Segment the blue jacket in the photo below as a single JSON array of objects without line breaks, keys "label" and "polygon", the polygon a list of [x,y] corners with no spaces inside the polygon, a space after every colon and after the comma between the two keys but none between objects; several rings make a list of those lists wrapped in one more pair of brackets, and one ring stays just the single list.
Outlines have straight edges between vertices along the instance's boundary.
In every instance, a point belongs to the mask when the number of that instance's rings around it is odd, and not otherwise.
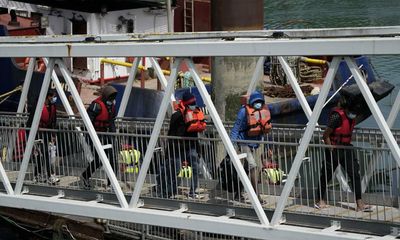
[{"label": "blue jacket", "polygon": [[[247,119],[246,110],[245,106],[242,106],[239,111],[234,125],[231,131],[230,137],[232,141],[239,140],[254,140],[258,141],[262,139],[263,135],[262,134],[258,136],[249,137],[247,134]],[[247,145],[251,148],[258,148],[260,144],[252,143],[251,143]]]}]

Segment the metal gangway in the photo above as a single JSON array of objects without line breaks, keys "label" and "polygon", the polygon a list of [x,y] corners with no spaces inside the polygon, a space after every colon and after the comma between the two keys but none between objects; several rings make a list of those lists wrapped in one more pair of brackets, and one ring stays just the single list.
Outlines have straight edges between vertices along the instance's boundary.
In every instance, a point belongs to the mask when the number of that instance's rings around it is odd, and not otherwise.
[{"label": "metal gangway", "polygon": [[[400,156],[399,132],[391,128],[399,110],[399,105],[395,103],[386,121],[383,116],[352,56],[357,55],[400,55],[399,27],[378,28],[305,30],[284,30],[281,38],[273,31],[227,32],[162,35],[153,34],[131,35],[15,37],[0,38],[0,57],[31,57],[25,80],[17,113],[0,115],[2,154],[0,173],[3,189],[0,195],[0,206],[52,212],[56,213],[110,219],[120,230],[122,223],[131,223],[128,228],[135,232],[136,225],[155,226],[194,232],[187,239],[235,237],[258,239],[285,239],[294,237],[300,239],[344,239],[397,238],[400,217],[398,193]],[[268,158],[267,149],[272,149],[272,157],[279,167],[282,177],[275,181],[261,172],[258,188],[261,200],[253,189],[241,160],[245,156],[237,151],[229,138],[230,124],[222,122],[191,60],[195,56],[229,56],[260,57],[248,91],[253,91],[259,79],[265,56],[277,56],[309,120],[307,126],[293,126],[277,125],[260,144],[258,155],[262,159]],[[83,57],[126,56],[149,57],[164,88],[165,93],[156,119],[123,119],[131,89],[126,87],[118,114],[117,133],[96,134],[69,72],[62,58]],[[325,145],[320,141],[325,126],[317,126],[317,121],[327,97],[339,64],[343,60],[348,65],[380,129],[356,129],[353,142],[357,143],[354,148],[361,167],[363,199],[375,209],[371,212],[357,212],[347,177],[339,168],[335,173],[336,177],[329,186],[328,195],[329,209],[314,209],[317,199],[318,172],[324,164]],[[166,152],[174,138],[166,136],[168,121],[165,117],[170,108],[178,70],[182,61],[187,63],[212,120],[200,142],[200,162],[196,170],[200,179],[196,197],[188,198],[187,193],[194,179],[181,177],[177,182],[170,183],[177,187],[178,193],[174,195],[161,194],[171,175],[159,173],[161,168],[173,173],[174,169]],[[40,111],[35,111],[31,128],[26,127],[27,116],[23,112],[36,57],[46,58],[47,67],[36,109],[42,109],[50,82],[54,83],[68,115],[58,119],[58,128],[52,130],[38,129]],[[330,55],[332,59],[315,107],[310,109],[291,69],[283,57],[296,55]],[[37,159],[44,157],[41,145],[48,144],[40,140],[53,135],[57,150],[51,163],[54,173],[61,178],[60,183],[54,185],[33,180]],[[236,170],[238,179],[230,184],[243,186],[243,198],[235,199],[235,192],[224,190],[221,186],[221,173],[228,170],[219,166],[226,153],[231,159],[230,171]],[[127,173],[119,160],[113,167],[110,159],[119,159],[128,146],[137,149],[142,155],[137,171]],[[92,177],[93,190],[84,190],[79,179],[80,174],[94,157],[95,153],[99,155],[103,168]],[[155,60],[155,56],[175,58],[170,77],[166,79]],[[69,89],[79,113],[75,116],[55,71],[57,67]],[[132,86],[137,67],[133,66],[126,86]],[[106,186],[107,178],[111,183],[111,189]],[[400,92],[395,100],[400,102]],[[103,145],[106,138],[109,144]]]}]

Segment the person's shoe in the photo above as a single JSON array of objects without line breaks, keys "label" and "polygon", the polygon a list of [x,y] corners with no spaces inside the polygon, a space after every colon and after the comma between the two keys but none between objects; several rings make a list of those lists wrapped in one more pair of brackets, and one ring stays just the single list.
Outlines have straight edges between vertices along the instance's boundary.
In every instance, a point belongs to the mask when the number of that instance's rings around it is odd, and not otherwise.
[{"label": "person's shoe", "polygon": [[366,212],[372,212],[373,210],[373,208],[369,205],[365,204],[363,200],[362,199],[358,199],[357,201],[356,199],[356,211],[359,212],[357,211]]},{"label": "person's shoe", "polygon": [[60,179],[55,176],[56,175],[51,175],[50,178],[47,179],[47,182],[50,184],[55,184],[61,181],[60,180]]},{"label": "person's shoe", "polygon": [[261,204],[264,205],[262,204],[267,204],[267,200],[261,197],[261,195],[258,195],[258,199]]},{"label": "person's shoe", "polygon": [[113,185],[107,185],[107,187],[105,189],[106,192],[110,192],[113,193],[114,191],[113,187],[111,186]]},{"label": "person's shoe", "polygon": [[204,195],[198,194],[189,194],[188,197],[188,199],[193,200],[199,200],[204,198]]},{"label": "person's shoe", "polygon": [[366,205],[361,208],[357,207],[357,211],[356,209],[357,213],[358,211],[365,212],[373,212],[373,207],[369,205]]},{"label": "person's shoe", "polygon": [[315,203],[314,207],[317,209],[329,208],[328,207],[328,206],[326,202],[322,200],[318,201],[320,202]]},{"label": "person's shoe", "polygon": [[39,173],[36,177],[35,175],[33,182],[36,183],[44,183],[48,180],[40,174]]},{"label": "person's shoe", "polygon": [[91,187],[89,179],[87,179],[82,176],[80,176],[80,187],[81,185],[83,189],[86,190],[90,190],[91,188]]},{"label": "person's shoe", "polygon": [[243,194],[235,193],[234,198],[233,196],[233,201],[236,202],[245,202],[246,199],[244,199],[246,198],[241,195]]}]

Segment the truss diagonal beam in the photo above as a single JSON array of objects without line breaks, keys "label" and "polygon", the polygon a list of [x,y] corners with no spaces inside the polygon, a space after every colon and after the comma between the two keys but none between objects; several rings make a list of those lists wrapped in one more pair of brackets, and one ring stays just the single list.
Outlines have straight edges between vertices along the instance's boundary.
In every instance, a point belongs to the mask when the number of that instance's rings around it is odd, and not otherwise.
[{"label": "truss diagonal beam", "polygon": [[139,175],[136,182],[134,190],[129,206],[131,208],[136,208],[138,203],[141,191],[147,174],[154,151],[162,126],[163,121],[164,121],[171,95],[173,94],[179,67],[181,63],[181,59],[176,57],[172,70],[167,87],[165,91],[157,117],[154,126],[147,148],[143,162],[140,168]]},{"label": "truss diagonal beam", "polygon": [[382,113],[379,108],[367,84],[364,80],[353,58],[345,57],[346,62],[348,65],[364,98],[367,103],[369,108],[381,131],[396,161],[398,166],[400,166],[400,149],[385,119],[384,118]]},{"label": "truss diagonal beam", "polygon": [[10,183],[9,179],[3,166],[2,161],[0,161],[0,179],[3,184],[5,189],[6,189],[7,194],[12,195],[14,195],[14,191]]},{"label": "truss diagonal beam", "polygon": [[29,134],[23,157],[22,163],[19,171],[17,181],[15,187],[15,194],[21,194],[22,187],[25,176],[28,166],[35,138],[38,130],[40,118],[45,101],[45,97],[47,93],[50,83],[51,79],[51,75],[54,69],[55,59],[50,59],[48,66],[45,73],[39,97],[37,101],[36,110],[34,114],[32,125]]},{"label": "truss diagonal beam", "polygon": [[297,98],[298,99],[303,110],[308,120],[310,120],[311,114],[312,116],[312,111],[302,91],[292,70],[289,65],[286,61],[282,56],[278,56],[278,60],[282,67],[289,81],[289,82],[293,89]]},{"label": "truss diagonal beam", "polygon": [[82,117],[82,119],[86,127],[90,137],[102,163],[104,169],[112,185],[113,189],[122,208],[127,208],[128,204],[120,186],[113,170],[105,152],[103,148],[99,138],[87,113],[82,101],[70,75],[63,61],[58,58],[57,63],[64,77],[66,82],[70,89],[72,98],[73,98],[76,105]]},{"label": "truss diagonal beam", "polygon": [[34,57],[30,58],[29,63],[24,81],[23,87],[20,98],[19,104],[17,110],[18,113],[22,113],[24,108],[28,93],[28,92],[32,77],[34,68],[36,63],[36,59],[37,58]]},{"label": "truss diagonal beam", "polygon": [[283,190],[278,200],[278,204],[275,210],[271,223],[271,225],[277,225],[280,220],[285,206],[291,190],[294,186],[294,182],[299,171],[300,167],[302,163],[302,159],[307,149],[321,112],[325,101],[327,97],[334,78],[336,74],[339,65],[340,57],[334,57],[325,79],[320,93],[313,111],[309,122],[306,128],[304,135],[301,140],[300,145],[298,149]]},{"label": "truss diagonal beam", "polygon": [[229,155],[243,185],[250,198],[253,207],[262,225],[266,225],[269,224],[269,221],[258,198],[244,169],[237,154],[225,128],[224,127],[221,119],[212,101],[210,96],[207,91],[200,77],[195,70],[195,66],[191,60],[185,60],[188,64],[191,73],[201,96],[209,112],[221,138],[224,145]]},{"label": "truss diagonal beam", "polygon": [[[30,85],[36,61],[36,58],[30,58],[28,67],[26,73],[22,90],[17,110],[17,113],[23,113]],[[6,159],[7,157],[7,162],[11,161],[11,157],[12,157],[17,137],[17,133],[16,132],[12,135],[11,139],[8,144]]]},{"label": "truss diagonal beam", "polygon": [[395,121],[397,117],[400,110],[400,90],[399,90],[396,98],[393,105],[387,120],[387,125],[388,123],[389,128],[392,128]]},{"label": "truss diagonal beam", "polygon": [[[56,89],[57,92],[63,105],[64,106],[67,113],[67,114],[71,116],[74,115],[72,108],[68,100],[63,88],[59,79],[56,73],[56,72],[53,71],[52,75],[52,79],[55,85]],[[47,58],[43,58],[43,60],[47,67],[48,63],[48,59]]]},{"label": "truss diagonal beam", "polygon": [[133,83],[134,82],[137,71],[137,69],[139,65],[139,58],[136,57],[132,65],[131,69],[125,88],[117,116],[118,117],[120,118],[124,116],[125,114],[126,109],[132,89]]},{"label": "truss diagonal beam", "polygon": [[[164,74],[160,66],[156,60],[154,59],[156,58],[151,57],[149,59],[152,65],[155,70],[155,72],[164,90],[165,89],[167,88],[167,83],[168,83]],[[177,101],[176,100],[174,95],[171,95],[171,102]]]},{"label": "truss diagonal beam", "polygon": [[[278,59],[289,81],[289,82],[293,89],[308,120],[310,121],[311,115],[312,115],[312,111],[304,95],[292,70],[287,62],[282,56],[278,56]],[[345,191],[351,192],[351,190],[348,184],[341,168],[337,168],[335,172],[335,175],[340,183],[341,188]],[[323,107],[326,105],[325,103]]]}]

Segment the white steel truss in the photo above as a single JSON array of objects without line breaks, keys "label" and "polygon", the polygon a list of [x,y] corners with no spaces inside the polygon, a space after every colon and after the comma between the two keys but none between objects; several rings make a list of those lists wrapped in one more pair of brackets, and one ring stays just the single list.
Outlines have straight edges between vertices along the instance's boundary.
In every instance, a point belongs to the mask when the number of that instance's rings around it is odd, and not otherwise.
[{"label": "white steel truss", "polygon": [[[400,150],[389,127],[399,112],[399,106],[394,105],[387,124],[353,59],[347,56],[353,55],[400,54],[400,40],[399,36],[381,37],[372,36],[323,39],[319,38],[307,39],[277,39],[253,37],[240,32],[236,35],[243,35],[247,37],[228,41],[217,37],[227,33],[208,33],[211,39],[194,39],[179,41],[172,40],[171,35],[166,36],[168,41],[158,42],[117,40],[118,36],[109,42],[49,42],[49,38],[35,38],[36,43],[19,38],[6,37],[0,41],[0,57],[32,57],[27,73],[21,101],[25,101],[27,90],[31,76],[35,57],[48,57],[48,63],[36,110],[44,104],[46,92],[52,78],[55,82],[59,93],[63,91],[57,84],[58,80],[54,75],[54,67],[58,65],[80,113],[116,195],[120,205],[114,206],[99,203],[34,196],[24,193],[22,189],[31,151],[39,123],[40,111],[35,112],[19,175],[14,190],[0,161],[0,176],[7,193],[0,193],[0,205],[7,206],[110,219],[225,234],[246,237],[268,239],[285,239],[295,236],[300,239],[364,239],[368,235],[328,231],[280,224],[283,211],[311,138],[341,60],[345,59],[361,91],[391,150],[392,154],[400,167]],[[255,87],[264,56],[311,55],[334,55],[316,104],[312,112],[285,61],[279,57],[282,64],[309,120],[299,146],[291,169],[271,221],[267,217],[255,193],[211,99],[192,62],[188,57],[195,56],[260,56],[253,78],[248,90],[250,93]],[[250,199],[260,223],[255,223],[227,218],[203,216],[181,212],[168,212],[142,208],[139,202],[140,194],[168,106],[172,98],[179,65],[185,60],[227,151]],[[165,92],[145,155],[143,163],[130,202],[125,198],[99,139],[87,114],[77,90],[61,57],[81,57],[79,56],[96,57],[136,56],[134,57],[177,56],[168,81],[160,70],[156,67],[157,74],[164,84]],[[127,87],[124,92],[121,109],[119,115],[123,116],[131,89]],[[133,77],[137,68],[133,66],[128,86],[132,85]],[[382,32],[382,28],[375,31]],[[126,39],[126,35],[119,38]]]}]

